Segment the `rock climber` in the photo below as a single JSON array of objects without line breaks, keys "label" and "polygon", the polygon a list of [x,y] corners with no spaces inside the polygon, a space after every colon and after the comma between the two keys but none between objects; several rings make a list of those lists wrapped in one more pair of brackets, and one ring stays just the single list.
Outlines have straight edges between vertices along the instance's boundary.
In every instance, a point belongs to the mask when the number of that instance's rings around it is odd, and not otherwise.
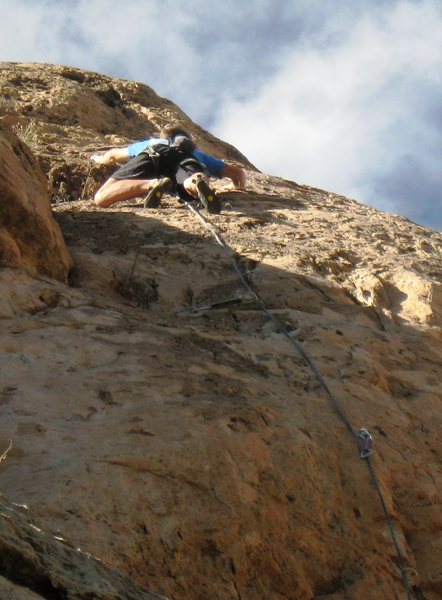
[{"label": "rock climber", "polygon": [[106,165],[123,163],[101,187],[94,196],[95,204],[101,207],[107,207],[117,202],[144,195],[144,207],[155,208],[159,206],[163,194],[175,190],[181,198],[199,198],[209,213],[218,213],[222,210],[219,198],[209,185],[209,177],[222,178],[226,177],[231,179],[234,188],[241,189],[245,187],[245,174],[242,168],[224,162],[197,149],[190,134],[181,125],[175,125],[164,128],[160,138],[151,138],[136,142],[125,148],[113,148],[102,154],[92,156],[91,159],[100,164]]}]

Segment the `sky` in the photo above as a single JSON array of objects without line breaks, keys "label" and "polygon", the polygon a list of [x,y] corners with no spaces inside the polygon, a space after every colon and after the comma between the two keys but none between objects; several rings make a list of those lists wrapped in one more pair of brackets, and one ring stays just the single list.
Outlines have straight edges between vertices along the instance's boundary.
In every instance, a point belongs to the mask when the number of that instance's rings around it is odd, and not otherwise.
[{"label": "sky", "polygon": [[147,84],[160,95],[173,101],[202,127],[235,146],[262,172],[347,196],[379,209],[404,216],[419,224],[442,230],[442,0],[243,0],[123,0],[0,0],[0,61],[37,62],[68,65]]}]

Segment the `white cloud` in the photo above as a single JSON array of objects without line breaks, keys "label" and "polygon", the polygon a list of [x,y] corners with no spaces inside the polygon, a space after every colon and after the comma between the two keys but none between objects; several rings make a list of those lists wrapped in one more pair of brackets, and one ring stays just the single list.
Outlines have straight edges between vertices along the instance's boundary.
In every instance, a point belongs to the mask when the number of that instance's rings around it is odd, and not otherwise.
[{"label": "white cloud", "polygon": [[[407,154],[418,155],[420,164],[428,161],[429,169],[435,157],[429,150],[442,135],[441,130],[429,131],[430,100],[434,100],[435,86],[440,85],[442,69],[442,14],[435,2],[399,2],[390,9],[363,17],[356,22],[341,21],[339,30],[334,21],[331,25],[333,34],[324,29],[324,39],[330,38],[328,44],[312,46],[308,40],[288,52],[275,75],[264,84],[255,98],[243,102],[226,100],[215,128],[218,135],[238,147],[262,170],[304,183],[355,196],[360,200],[375,203],[376,181],[386,177],[390,169],[397,169],[398,161]],[[393,210],[397,208],[383,198],[384,208]]]}]

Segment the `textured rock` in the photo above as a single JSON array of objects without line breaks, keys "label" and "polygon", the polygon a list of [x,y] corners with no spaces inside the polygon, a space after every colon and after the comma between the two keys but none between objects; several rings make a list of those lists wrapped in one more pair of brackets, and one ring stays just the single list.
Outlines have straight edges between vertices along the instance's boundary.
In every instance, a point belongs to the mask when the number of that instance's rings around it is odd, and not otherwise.
[{"label": "textured rock", "polygon": [[191,121],[179,108],[169,101],[160,97],[148,86],[135,82],[107,77],[99,74],[68,67],[51,65],[0,63],[0,85],[2,93],[0,101],[0,115],[5,122],[10,125],[33,151],[48,178],[51,198],[55,202],[88,198],[103,180],[104,171],[87,159],[97,150],[126,145],[130,142],[159,132],[162,127],[172,121],[181,120],[187,122],[189,130],[198,137],[200,147],[204,150],[226,158],[237,160],[250,164],[234,147],[216,138]]},{"label": "textured rock", "polygon": [[0,597],[5,599],[12,600],[41,600],[42,596],[35,593],[29,589],[29,588],[17,585],[5,578],[0,576]]},{"label": "textured rock", "polygon": [[[41,528],[66,539],[149,590],[177,600],[241,600],[372,599],[406,598],[397,556],[377,492],[353,438],[315,376],[288,339],[292,338],[314,363],[355,430],[365,426],[375,437],[372,461],[417,600],[437,600],[442,593],[440,400],[442,355],[441,317],[441,234],[324,191],[258,173],[237,153],[234,158],[248,169],[247,192],[222,192],[224,212],[209,218],[231,248],[266,308],[286,326],[287,338],[244,287],[230,259],[190,210],[167,196],[158,210],[145,209],[134,200],[101,211],[84,194],[56,204],[53,210],[75,262],[70,288],[55,281],[37,281],[9,268],[0,274],[7,295],[2,297],[2,369],[0,451],[12,441],[13,447],[0,465],[0,484],[5,494],[15,502],[28,504]],[[59,85],[57,95],[75,103],[77,123],[51,130],[48,102],[39,104],[40,141],[34,151],[49,174],[62,161],[89,182],[90,194],[107,174],[88,163],[94,144],[130,138],[121,106],[107,106],[113,133],[97,133],[80,97],[105,84],[118,91],[147,129],[180,113],[178,109],[141,85],[69,69],[67,93],[59,82],[62,67],[11,65],[6,70],[11,97],[23,94],[9,120],[25,109],[24,88],[14,88],[14,78],[45,93]],[[201,131],[201,144],[225,158],[230,150]],[[52,158],[50,144],[61,146],[61,132],[65,151]],[[84,132],[91,151],[79,146]]]},{"label": "textured rock", "polygon": [[0,568],[7,577],[0,577],[0,592],[5,600],[33,600],[39,598],[63,598],[67,600],[122,600],[162,600],[160,596],[153,594],[134,585],[132,581],[107,568],[97,560],[80,549],[70,547],[62,537],[49,534],[34,524],[26,508],[9,503],[4,497],[0,496]]},{"label": "textured rock", "polygon": [[52,218],[50,203],[46,187],[46,182],[33,155],[4,122],[0,122],[0,159],[2,166],[0,174],[0,196],[1,200],[0,223],[0,265],[10,267],[22,267],[33,275],[43,274],[66,282],[68,273],[72,265],[72,260],[66,247],[58,225]]}]

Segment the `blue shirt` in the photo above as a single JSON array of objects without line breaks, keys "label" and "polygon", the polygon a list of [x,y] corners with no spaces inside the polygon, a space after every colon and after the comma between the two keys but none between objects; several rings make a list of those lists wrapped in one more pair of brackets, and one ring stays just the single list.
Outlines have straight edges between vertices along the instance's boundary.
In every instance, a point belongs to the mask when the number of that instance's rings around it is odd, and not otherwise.
[{"label": "blue shirt", "polygon": [[[218,178],[222,178],[221,171],[225,166],[225,162],[205,153],[198,149],[194,149],[193,154],[194,158],[200,162],[206,169],[209,175]],[[168,140],[159,138],[152,138],[136,142],[128,146],[127,150],[130,158],[136,156],[145,150],[146,148],[158,143],[169,144]]]}]

